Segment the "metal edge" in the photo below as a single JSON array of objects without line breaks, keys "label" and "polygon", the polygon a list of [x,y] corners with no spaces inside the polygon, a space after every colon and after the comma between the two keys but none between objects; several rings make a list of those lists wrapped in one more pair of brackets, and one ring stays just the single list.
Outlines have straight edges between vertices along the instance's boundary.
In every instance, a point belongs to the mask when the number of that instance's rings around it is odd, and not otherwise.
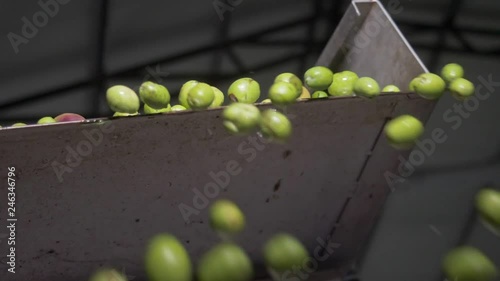
[{"label": "metal edge", "polygon": [[[372,0],[374,1],[366,1],[369,2],[375,2],[380,8],[387,18],[406,46],[413,55],[415,59],[416,59],[423,70],[427,73],[429,72],[427,68],[423,63],[418,55],[409,43],[404,35],[398,27],[391,16],[387,11],[383,5],[377,0]],[[354,2],[363,2],[363,0],[360,1],[354,0]]]},{"label": "metal edge", "polygon": [[389,21],[392,26],[398,34],[403,42],[418,62],[422,69],[427,73],[429,72],[427,68],[423,63],[420,58],[412,47],[409,43],[404,35],[398,27],[391,16],[380,2],[379,0],[352,0],[352,3],[351,3],[354,7],[358,15],[360,15],[359,10],[356,5],[356,4],[361,3],[376,3],[380,8]]},{"label": "metal edge", "polygon": [[398,27],[394,21],[392,17],[387,11],[383,5],[381,4],[379,0],[352,0],[351,4],[352,4],[358,16],[360,15],[359,8],[355,5],[362,3],[374,3],[379,6],[382,11],[387,18],[390,23],[410,52],[414,57],[417,61],[422,69],[427,73],[429,72],[427,68],[422,61],[411,45],[409,43],[404,35]]},{"label": "metal edge", "polygon": [[[371,242],[371,236],[376,230],[377,225],[383,215],[384,210],[383,208],[387,199],[390,194],[386,194],[388,195],[380,202],[381,206],[375,211],[376,215],[372,219],[369,227],[367,231],[367,236],[366,240],[361,243],[355,254],[351,260],[347,261],[350,265],[352,270],[355,272],[359,270],[359,266],[363,263],[366,253],[367,252]],[[421,118],[423,119],[424,127],[426,125],[431,117],[437,103],[437,100],[427,100],[430,104],[426,111],[427,111]],[[374,144],[370,152],[370,156],[376,152],[379,147],[381,140],[381,134],[384,128],[382,126],[381,131],[377,137],[374,141]],[[392,119],[394,116],[394,111],[399,104],[399,101],[394,105],[393,109],[388,117]],[[351,200],[349,200],[344,207],[344,211],[351,211],[350,207]],[[407,151],[401,152],[406,159],[411,152],[411,150]],[[334,228],[329,237],[332,239],[334,238],[334,233],[336,229]],[[408,93],[406,98],[410,100],[414,99]],[[338,218],[339,222],[342,221],[342,217],[343,213],[341,213]],[[370,160],[374,159],[370,157],[367,160],[367,165]],[[354,194],[351,198],[354,198]]]},{"label": "metal edge", "polygon": [[[225,105],[215,108],[210,108],[203,110],[187,110],[174,112],[151,114],[141,114],[134,116],[126,116],[112,117],[114,116],[105,117],[91,118],[79,121],[69,121],[52,123],[42,124],[27,124],[26,126],[16,127],[8,126],[0,127],[0,137],[3,131],[17,130],[38,128],[52,126],[82,126],[101,125],[106,122],[110,122],[120,120],[124,120],[132,118],[150,118],[160,116],[170,116],[190,114],[197,114],[208,111],[222,111],[230,105]],[[318,102],[330,99],[331,100],[354,99],[363,99],[366,97],[358,96],[334,97],[330,96],[326,98],[318,99],[309,98],[297,100],[295,103],[297,104],[301,103]],[[384,96],[405,95],[410,99],[419,99],[420,97],[413,93],[407,93],[403,92],[399,93],[385,93],[381,92],[380,97]],[[276,106],[270,103],[255,103],[254,106],[265,108]]]}]

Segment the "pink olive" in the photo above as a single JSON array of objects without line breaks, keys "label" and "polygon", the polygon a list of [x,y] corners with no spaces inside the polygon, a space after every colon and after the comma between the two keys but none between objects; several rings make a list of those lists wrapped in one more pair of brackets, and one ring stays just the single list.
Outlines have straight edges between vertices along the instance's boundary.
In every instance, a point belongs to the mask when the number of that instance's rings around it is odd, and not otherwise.
[{"label": "pink olive", "polygon": [[86,119],[82,116],[74,113],[65,113],[60,115],[54,118],[56,121],[57,122],[65,122],[78,121],[82,121]]}]

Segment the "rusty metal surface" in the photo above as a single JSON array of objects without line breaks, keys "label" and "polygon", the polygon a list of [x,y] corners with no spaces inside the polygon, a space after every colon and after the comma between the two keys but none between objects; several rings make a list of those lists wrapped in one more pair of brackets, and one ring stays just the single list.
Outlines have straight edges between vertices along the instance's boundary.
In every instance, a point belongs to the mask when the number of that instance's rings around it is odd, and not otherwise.
[{"label": "rusty metal surface", "polygon": [[[435,103],[405,94],[386,94],[371,100],[357,97],[303,101],[289,107],[286,112],[292,117],[294,133],[290,142],[284,145],[265,143],[255,135],[243,137],[230,136],[222,129],[221,109],[163,115],[94,120],[82,123],[24,127],[0,130],[1,182],[7,182],[7,167],[14,166],[17,170],[16,275],[6,275],[6,242],[0,243],[0,252],[3,258],[0,264],[0,280],[29,281],[85,280],[90,272],[102,265],[123,269],[137,280],[144,280],[143,255],[147,240],[159,232],[169,232],[179,237],[195,261],[219,239],[209,228],[207,204],[219,198],[229,198],[238,203],[247,215],[247,229],[236,239],[248,252],[262,273],[261,246],[272,234],[283,231],[290,232],[300,238],[312,253],[328,240],[336,245],[335,251],[319,264],[320,268],[332,268],[341,276],[352,265],[368,237],[388,193],[382,171],[396,169],[398,153],[388,146],[380,134],[386,120],[398,112],[412,114],[426,121]],[[354,7],[360,11],[360,16],[353,22],[363,28],[374,13],[384,9],[376,2],[357,2],[349,10],[317,64],[335,64],[376,78],[382,84],[390,81],[403,88],[416,73],[427,71],[409,49],[401,47],[395,52],[380,51],[385,59],[373,58],[373,51],[378,48],[388,49],[392,46],[407,46],[395,29],[383,29],[380,39],[392,40],[390,46],[374,40],[374,45],[359,49],[350,62],[338,58],[339,43],[344,35],[357,36],[357,31],[349,26]],[[0,223],[6,221],[7,185],[0,185]],[[388,67],[399,59],[408,67],[407,71]],[[224,174],[227,179],[223,182],[215,180],[211,173]],[[180,210],[181,206],[194,212],[186,219]],[[386,59],[391,53],[395,60]]]}]

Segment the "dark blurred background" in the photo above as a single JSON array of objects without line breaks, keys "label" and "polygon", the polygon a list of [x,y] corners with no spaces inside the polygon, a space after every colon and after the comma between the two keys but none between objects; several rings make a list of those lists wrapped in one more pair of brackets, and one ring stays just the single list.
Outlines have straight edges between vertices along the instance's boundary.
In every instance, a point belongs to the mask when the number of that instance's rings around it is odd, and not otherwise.
[{"label": "dark blurred background", "polygon": [[[96,1],[61,0],[25,1],[2,0],[0,4],[0,34],[4,35],[0,43],[0,125],[9,125],[18,122],[35,123],[41,116],[54,116],[66,112],[78,113],[88,118],[105,117],[111,114],[104,99],[106,87],[121,83],[135,89],[147,79],[166,85],[175,99],[181,85],[191,79],[205,81],[226,91],[231,82],[242,76],[250,76],[259,81],[263,89],[267,89],[276,75],[282,72],[293,72],[301,76],[307,68],[313,66],[326,42],[331,35],[350,1],[304,0],[233,0],[236,6],[220,14],[215,9],[229,7],[225,0],[143,1],[106,0]],[[491,96],[462,118],[462,125],[455,130],[442,116],[459,102],[447,95],[440,100],[427,126],[428,132],[435,128],[443,128],[449,137],[390,198],[384,215],[378,226],[362,264],[361,277],[367,280],[437,280],[442,256],[448,249],[460,243],[469,243],[478,246],[500,265],[500,239],[487,232],[471,219],[472,201],[475,192],[484,185],[500,185],[500,106],[500,87],[499,83],[489,88]],[[479,85],[482,78],[500,82],[500,2],[493,0],[383,0],[384,6],[398,4],[402,12],[392,15],[398,26],[431,72],[437,72],[447,62],[456,62],[464,66],[467,78]],[[50,14],[44,11],[40,3],[53,3],[46,7]],[[23,17],[39,26],[30,26],[23,21]]]}]

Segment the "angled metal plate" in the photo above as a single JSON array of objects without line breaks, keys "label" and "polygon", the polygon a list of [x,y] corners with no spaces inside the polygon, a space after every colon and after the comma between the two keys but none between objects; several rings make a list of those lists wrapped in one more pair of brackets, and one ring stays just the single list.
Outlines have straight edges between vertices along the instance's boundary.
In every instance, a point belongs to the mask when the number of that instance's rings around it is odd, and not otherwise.
[{"label": "angled metal plate", "polygon": [[393,84],[406,91],[412,78],[428,71],[393,21],[388,13],[378,1],[353,1],[318,59],[317,64],[329,67],[336,72],[346,70],[354,71],[360,76],[368,76],[374,78],[381,86]]}]

